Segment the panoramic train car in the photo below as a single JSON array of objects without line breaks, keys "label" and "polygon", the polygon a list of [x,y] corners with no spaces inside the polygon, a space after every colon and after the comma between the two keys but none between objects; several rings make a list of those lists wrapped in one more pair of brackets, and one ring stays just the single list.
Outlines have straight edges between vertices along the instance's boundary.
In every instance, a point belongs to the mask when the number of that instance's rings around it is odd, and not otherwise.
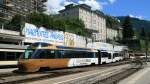
[{"label": "panoramic train car", "polygon": [[0,67],[9,66],[16,66],[17,65],[17,61],[19,57],[24,51],[25,50],[19,49],[12,49],[14,50],[10,49],[0,49]]},{"label": "panoramic train car", "polygon": [[20,58],[18,62],[18,67],[20,71],[29,72],[33,72],[37,71],[42,68],[46,68],[53,69],[69,67],[81,66],[90,65],[98,64],[98,60],[100,63],[100,59],[97,58],[100,57],[97,50],[92,49],[80,48],[76,48],[60,46],[56,46],[51,44],[46,43],[42,43],[40,42],[38,43],[34,43],[26,49],[24,53]]},{"label": "panoramic train car", "polygon": [[114,57],[113,61],[115,62],[120,61],[124,59],[126,54],[125,55],[126,52],[125,51],[127,50],[126,46],[114,46],[114,51],[113,55]]},{"label": "panoramic train car", "polygon": [[107,43],[99,42],[95,42],[93,43],[88,43],[87,47],[88,46],[90,48],[96,49],[100,51],[101,59],[101,64],[109,63],[116,62],[123,60],[126,55],[125,52],[126,54],[125,50],[128,50],[126,46],[120,46]]},{"label": "panoramic train car", "polygon": [[100,54],[101,56],[101,64],[111,63],[113,61],[112,58],[113,60],[112,53],[107,51],[101,50]]},{"label": "panoramic train car", "polygon": [[101,64],[109,63],[113,62],[113,45],[111,44],[99,42],[94,42],[93,45],[94,48],[100,51],[101,59]]}]

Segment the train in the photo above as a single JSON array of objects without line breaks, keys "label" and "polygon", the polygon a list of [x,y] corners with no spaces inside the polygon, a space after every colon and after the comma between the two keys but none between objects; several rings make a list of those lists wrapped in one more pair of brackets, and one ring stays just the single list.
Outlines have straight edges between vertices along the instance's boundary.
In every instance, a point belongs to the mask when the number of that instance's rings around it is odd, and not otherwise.
[{"label": "train", "polygon": [[26,50],[22,49],[0,49],[0,68],[3,67],[12,66],[16,66],[17,64],[17,60],[21,54]]},{"label": "train", "polygon": [[72,47],[60,46],[55,45],[47,43],[39,42],[38,42],[30,45],[20,57],[18,61],[18,65],[19,71],[26,72],[34,72],[38,71],[42,68],[55,69],[61,68],[74,67],[80,66],[95,65],[107,63],[110,63],[123,60],[124,56],[123,55],[123,51],[121,50],[117,50],[118,48],[115,49],[115,46],[113,51],[108,49],[110,49],[111,48],[105,49],[83,48]]}]

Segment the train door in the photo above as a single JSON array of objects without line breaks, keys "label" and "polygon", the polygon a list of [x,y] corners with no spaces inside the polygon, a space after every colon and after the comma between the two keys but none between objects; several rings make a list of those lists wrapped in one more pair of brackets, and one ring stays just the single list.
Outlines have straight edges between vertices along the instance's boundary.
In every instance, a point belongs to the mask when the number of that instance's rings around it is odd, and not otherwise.
[{"label": "train door", "polygon": [[108,60],[105,62],[110,63],[111,63],[113,59],[112,54],[111,52],[108,52]]},{"label": "train door", "polygon": [[96,56],[98,59],[98,64],[101,64],[101,51],[99,49],[97,53],[96,51]]},{"label": "train door", "polygon": [[114,51],[112,54],[112,61],[115,62],[116,62],[116,53]]},{"label": "train door", "polygon": [[116,61],[115,57],[116,59],[115,52],[112,52],[111,54],[112,58],[112,62],[115,62]]}]

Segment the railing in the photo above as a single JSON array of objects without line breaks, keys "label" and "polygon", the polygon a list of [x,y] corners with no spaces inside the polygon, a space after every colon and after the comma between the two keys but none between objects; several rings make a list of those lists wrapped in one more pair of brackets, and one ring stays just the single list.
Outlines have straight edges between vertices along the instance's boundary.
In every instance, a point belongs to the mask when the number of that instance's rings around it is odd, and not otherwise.
[{"label": "railing", "polygon": [[20,35],[20,32],[9,30],[4,29],[0,29],[0,33],[5,34],[16,35]]},{"label": "railing", "polygon": [[4,25],[0,25],[0,33],[3,34],[16,35],[20,35],[20,32],[16,31],[10,30],[4,28]]},{"label": "railing", "polygon": [[[1,44],[0,42],[0,48],[3,48],[1,49],[0,50],[1,52],[3,49],[15,49],[13,48],[18,49],[26,49],[26,46],[19,45],[11,44]],[[14,50],[12,50],[12,51],[13,51]]]}]

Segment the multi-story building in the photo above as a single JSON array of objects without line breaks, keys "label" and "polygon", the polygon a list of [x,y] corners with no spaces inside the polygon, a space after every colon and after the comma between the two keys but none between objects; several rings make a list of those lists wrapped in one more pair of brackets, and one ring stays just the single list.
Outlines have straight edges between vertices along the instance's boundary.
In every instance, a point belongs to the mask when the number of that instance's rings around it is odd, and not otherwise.
[{"label": "multi-story building", "polygon": [[117,40],[122,39],[122,28],[118,27],[116,28],[107,28],[107,40],[111,40],[109,41],[113,40]]},{"label": "multi-story building", "polygon": [[91,7],[87,5],[83,4],[77,5],[72,4],[65,6],[65,8],[66,9],[62,10],[59,11],[61,16],[72,18],[77,18],[81,19],[84,23],[86,28],[91,31],[92,31],[94,41],[98,41],[105,42],[106,40],[106,22],[105,17],[103,13],[97,10],[96,11],[92,10],[91,11]]},{"label": "multi-story building", "polygon": [[24,15],[25,15],[32,12],[37,11],[41,11],[43,9],[44,5],[43,3],[47,1],[48,0],[0,0],[0,17],[7,20],[8,18],[8,20],[12,18],[11,17],[17,14]]},{"label": "multi-story building", "polygon": [[1,25],[1,21],[3,23],[6,19],[6,21],[8,20],[9,21],[13,16],[17,14],[25,16],[27,14],[34,12],[39,12],[44,9],[43,8],[44,4],[42,4],[48,0],[0,0],[0,66],[7,65],[16,65],[17,63],[17,59],[20,55],[25,50],[26,46],[24,46],[23,42],[24,38],[25,37],[21,35],[21,32],[14,31],[8,30],[5,29],[3,25]]}]

